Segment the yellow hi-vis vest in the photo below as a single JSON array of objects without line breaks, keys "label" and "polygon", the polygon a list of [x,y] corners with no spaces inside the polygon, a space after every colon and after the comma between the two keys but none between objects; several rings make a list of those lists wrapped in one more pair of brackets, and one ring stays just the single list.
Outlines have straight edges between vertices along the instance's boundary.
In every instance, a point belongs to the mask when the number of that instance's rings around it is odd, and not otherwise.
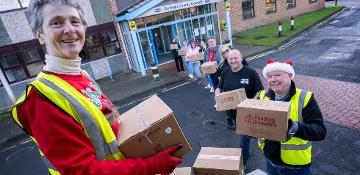
[{"label": "yellow hi-vis vest", "polygon": [[[41,72],[33,82],[28,85],[25,92],[18,100],[12,110],[12,116],[16,123],[22,128],[23,127],[17,116],[22,114],[18,112],[18,107],[23,103],[24,103],[31,89],[34,88],[40,94],[59,107],[68,114],[79,124],[83,127],[87,135],[90,139],[96,151],[96,158],[99,160],[120,160],[124,157],[118,148],[117,140],[113,132],[111,127],[103,113],[86,97],[65,81],[55,75]],[[40,150],[41,157],[48,168],[51,175],[59,175],[59,173],[44,156]],[[36,144],[36,139],[31,136],[31,137]],[[82,72],[87,75],[85,71]]]},{"label": "yellow hi-vis vest", "polygon": [[[291,139],[285,142],[281,142],[280,156],[282,161],[287,164],[292,165],[305,165],[311,163],[312,159],[312,143],[309,141],[301,139],[296,137],[292,137]],[[303,90],[296,88],[296,92],[290,100],[290,118],[294,121],[301,123],[303,123],[302,109],[307,106],[312,94],[312,92],[303,91]],[[265,96],[265,92],[264,90],[259,93],[260,100],[270,100],[270,97]],[[258,146],[262,149],[264,149],[265,143],[265,139],[261,138],[262,139],[258,139]]]}]

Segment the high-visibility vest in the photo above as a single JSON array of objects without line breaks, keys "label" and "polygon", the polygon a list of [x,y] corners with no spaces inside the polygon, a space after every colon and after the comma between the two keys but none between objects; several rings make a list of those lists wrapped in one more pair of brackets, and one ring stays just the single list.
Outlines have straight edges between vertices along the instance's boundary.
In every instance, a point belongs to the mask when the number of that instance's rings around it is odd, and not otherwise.
[{"label": "high-visibility vest", "polygon": [[[311,163],[312,159],[312,145],[311,141],[304,140],[296,137],[292,137],[291,139],[285,142],[281,142],[280,156],[282,161],[287,164],[292,165],[305,165]],[[307,106],[313,92],[309,92],[296,88],[296,92],[290,100],[290,119],[303,124],[302,109]],[[264,90],[259,93],[260,100],[270,100],[270,97],[265,96],[265,92]],[[258,139],[258,146],[262,149],[264,149],[265,143],[265,139],[261,138],[262,139]]]},{"label": "high-visibility vest", "polygon": [[[25,102],[27,96],[32,88],[36,89],[38,93],[52,102],[73,118],[77,123],[83,127],[86,134],[90,139],[96,151],[96,158],[99,160],[119,160],[124,158],[123,154],[119,151],[116,137],[111,127],[103,113],[86,97],[65,81],[55,75],[41,72],[33,82],[28,85],[25,92],[18,100],[12,109],[12,116],[16,123],[22,128],[24,128],[17,117],[22,114],[18,112],[18,107]],[[58,175],[60,174],[51,164],[46,158],[40,150],[40,154],[44,162],[48,168],[51,175]],[[37,143],[35,138],[30,135],[33,141]],[[87,75],[85,71],[82,72]]]}]

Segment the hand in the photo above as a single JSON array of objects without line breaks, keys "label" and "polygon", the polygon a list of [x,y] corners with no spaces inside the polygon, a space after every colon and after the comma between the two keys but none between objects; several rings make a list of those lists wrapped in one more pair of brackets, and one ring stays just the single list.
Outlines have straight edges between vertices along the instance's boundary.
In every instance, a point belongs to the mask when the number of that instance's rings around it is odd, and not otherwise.
[{"label": "hand", "polygon": [[290,119],[288,119],[288,128],[287,141],[289,140],[295,135],[299,128],[298,123]]},{"label": "hand", "polygon": [[182,160],[184,159],[173,156],[172,154],[183,147],[183,145],[182,144],[178,144],[167,148],[157,153],[156,154],[145,159],[152,167],[152,170],[150,170],[156,174],[167,175],[168,175],[173,172],[177,165],[181,164],[184,161]]}]

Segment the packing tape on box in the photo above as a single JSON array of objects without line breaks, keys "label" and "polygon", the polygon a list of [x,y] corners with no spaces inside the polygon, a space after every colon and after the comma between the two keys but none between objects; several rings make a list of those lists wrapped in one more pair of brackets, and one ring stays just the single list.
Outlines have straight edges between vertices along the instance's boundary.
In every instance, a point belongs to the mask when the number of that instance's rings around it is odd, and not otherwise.
[{"label": "packing tape on box", "polygon": [[152,145],[153,145],[153,142],[148,136],[150,129],[150,127],[149,122],[147,122],[144,116],[143,110],[140,106],[136,106],[138,107],[135,107],[136,118],[137,128],[138,130],[143,131],[145,132],[140,132],[145,134],[143,134],[147,141]]},{"label": "packing tape on box", "polygon": [[217,155],[203,154],[199,154],[198,157],[200,159],[209,159],[224,160],[240,160],[240,156],[231,156]]}]

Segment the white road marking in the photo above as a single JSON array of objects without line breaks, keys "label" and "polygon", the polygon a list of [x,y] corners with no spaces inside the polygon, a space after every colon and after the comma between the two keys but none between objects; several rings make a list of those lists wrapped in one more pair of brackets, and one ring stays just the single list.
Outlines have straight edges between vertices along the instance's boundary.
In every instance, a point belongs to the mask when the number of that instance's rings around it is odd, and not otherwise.
[{"label": "white road marking", "polygon": [[[143,101],[153,95],[154,94],[150,95],[149,95],[140,99],[137,99],[130,102],[126,104],[117,106],[116,105],[117,109],[126,107],[138,102]],[[161,90],[162,93],[178,88],[190,83],[191,82],[187,82],[183,83],[179,85],[169,88],[165,88]],[[159,93],[154,93],[157,94]]]},{"label": "white road marking", "polygon": [[343,12],[345,8],[338,12],[336,13],[327,19],[317,24],[310,29],[309,30],[309,31],[302,34],[301,34],[283,45],[276,49],[271,50],[254,56],[245,59],[248,61],[249,61],[274,53],[281,51],[287,48],[295,43],[309,34],[325,23],[326,23],[331,20],[335,18],[341,13]]},{"label": "white road marking", "polygon": [[27,140],[23,140],[18,143],[22,144],[25,144],[31,141],[31,139],[25,139]]},{"label": "white road marking", "polygon": [[4,152],[11,149],[16,147],[16,145],[12,145],[14,146],[11,146],[0,151],[3,152]]}]

